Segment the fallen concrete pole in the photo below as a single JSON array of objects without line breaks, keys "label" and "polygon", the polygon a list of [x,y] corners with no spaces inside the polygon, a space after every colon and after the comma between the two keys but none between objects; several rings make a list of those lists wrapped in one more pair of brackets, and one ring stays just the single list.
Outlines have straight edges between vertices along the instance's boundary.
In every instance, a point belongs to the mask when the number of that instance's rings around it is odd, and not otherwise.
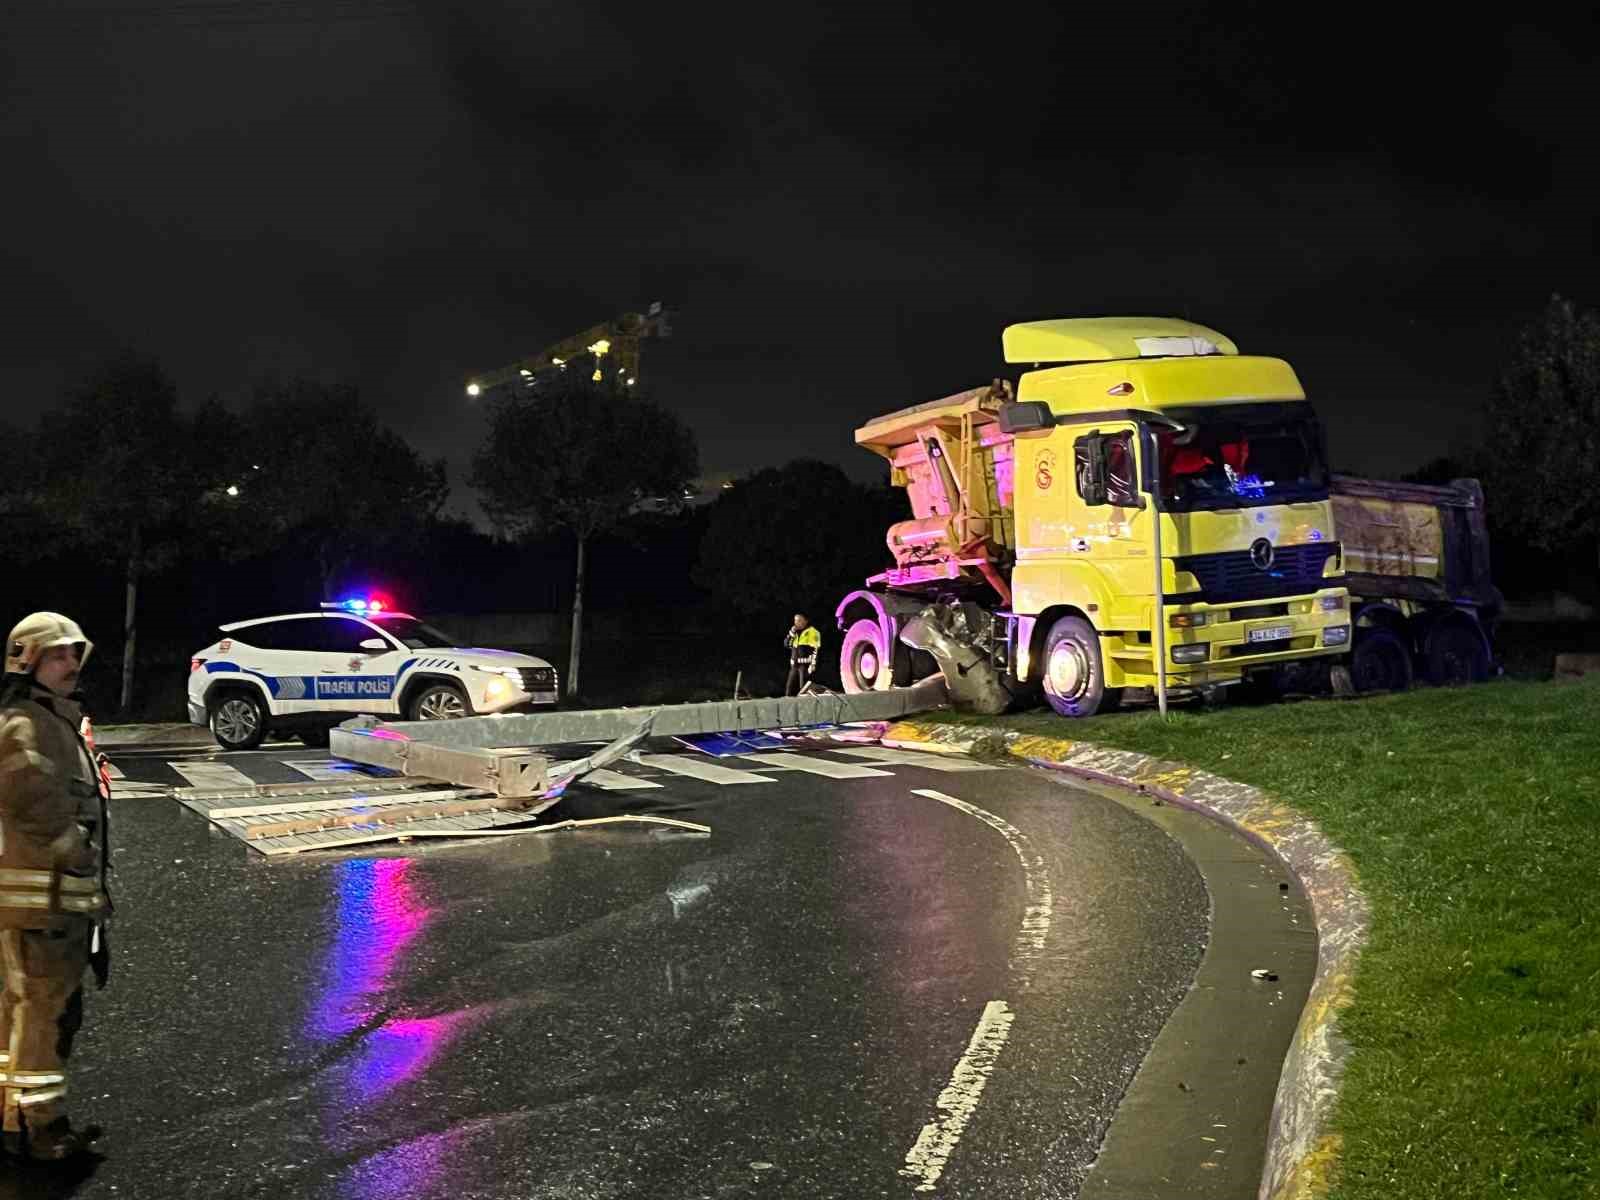
[{"label": "fallen concrete pole", "polygon": [[947,706],[948,694],[942,676],[935,676],[909,687],[867,693],[710,702],[664,706],[501,715],[426,722],[378,722],[366,717],[333,729],[330,740],[332,753],[347,760],[399,770],[407,760],[406,746],[427,744],[458,749],[492,750],[627,739],[648,719],[651,736],[674,736],[893,720]]}]

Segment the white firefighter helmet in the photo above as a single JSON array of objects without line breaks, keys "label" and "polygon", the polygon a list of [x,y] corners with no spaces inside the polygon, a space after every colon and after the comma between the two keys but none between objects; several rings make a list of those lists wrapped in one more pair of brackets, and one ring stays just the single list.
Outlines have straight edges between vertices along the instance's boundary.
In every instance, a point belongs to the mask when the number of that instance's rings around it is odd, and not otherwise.
[{"label": "white firefighter helmet", "polygon": [[36,612],[22,619],[12,630],[7,639],[5,650],[5,673],[27,675],[32,673],[43,651],[52,647],[64,645],[76,645],[81,647],[80,662],[87,662],[93,647],[75,621],[61,614],[52,612]]}]

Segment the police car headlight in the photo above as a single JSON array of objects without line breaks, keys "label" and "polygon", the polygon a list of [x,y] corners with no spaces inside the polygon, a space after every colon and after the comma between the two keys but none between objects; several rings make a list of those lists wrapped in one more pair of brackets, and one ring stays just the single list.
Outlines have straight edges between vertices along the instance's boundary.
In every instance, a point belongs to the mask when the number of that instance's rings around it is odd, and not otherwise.
[{"label": "police car headlight", "polygon": [[491,700],[501,699],[510,693],[511,685],[507,680],[497,674],[495,678],[490,679],[485,685],[485,697]]}]

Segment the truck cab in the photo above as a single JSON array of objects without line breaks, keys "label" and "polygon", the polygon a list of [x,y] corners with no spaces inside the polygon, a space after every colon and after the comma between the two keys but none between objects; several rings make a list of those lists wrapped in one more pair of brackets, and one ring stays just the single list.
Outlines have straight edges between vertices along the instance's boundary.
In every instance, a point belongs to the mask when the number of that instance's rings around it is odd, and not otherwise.
[{"label": "truck cab", "polygon": [[[855,595],[855,614],[870,593],[885,626],[923,602],[978,606],[995,625],[985,646],[1015,684],[1040,683],[1051,706],[1065,716],[1087,716],[1115,706],[1133,688],[1158,694],[1233,684],[1252,671],[1295,660],[1344,653],[1351,632],[1321,427],[1292,368],[1280,359],[1240,355],[1231,340],[1204,326],[1165,318],[1095,318],[1024,323],[1003,331],[1006,361],[1031,365],[1013,393],[1005,382],[883,417],[857,431],[857,442],[889,458],[895,481],[908,488],[916,517],[888,531],[896,565]],[[892,639],[873,648],[879,656],[893,653]]]}]

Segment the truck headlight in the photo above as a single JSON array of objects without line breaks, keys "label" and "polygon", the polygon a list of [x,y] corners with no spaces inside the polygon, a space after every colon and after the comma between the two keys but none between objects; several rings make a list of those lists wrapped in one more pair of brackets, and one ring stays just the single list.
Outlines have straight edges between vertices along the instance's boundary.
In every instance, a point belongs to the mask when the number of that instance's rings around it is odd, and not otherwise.
[{"label": "truck headlight", "polygon": [[1348,644],[1350,633],[1350,627],[1346,625],[1326,627],[1323,632],[1324,646],[1336,646]]},{"label": "truck headlight", "polygon": [[1170,623],[1173,627],[1184,628],[1195,628],[1205,626],[1208,620],[1208,614],[1204,612],[1174,614],[1171,618]]},{"label": "truck headlight", "polygon": [[1347,596],[1342,595],[1326,596],[1321,598],[1320,603],[1321,610],[1325,612],[1337,611],[1345,609],[1347,605]]},{"label": "truck headlight", "polygon": [[1206,661],[1209,653],[1209,645],[1202,643],[1195,644],[1174,645],[1172,649],[1172,658],[1175,663],[1184,664],[1191,664]]}]

